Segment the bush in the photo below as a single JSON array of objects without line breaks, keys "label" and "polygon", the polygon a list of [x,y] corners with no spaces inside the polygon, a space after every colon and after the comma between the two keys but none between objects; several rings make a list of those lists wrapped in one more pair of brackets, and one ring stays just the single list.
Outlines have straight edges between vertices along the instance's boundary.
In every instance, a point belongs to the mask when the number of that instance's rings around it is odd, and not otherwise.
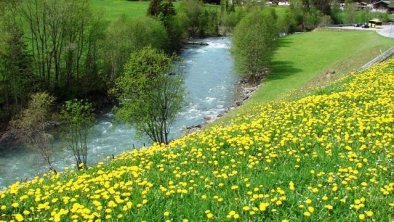
[{"label": "bush", "polygon": [[218,25],[219,25],[218,17],[218,13],[216,11],[212,11],[204,10],[204,12],[200,14],[198,20],[199,18],[198,36],[212,36],[218,35],[219,29]]},{"label": "bush", "polygon": [[201,37],[213,35],[218,35],[218,27],[219,25],[218,12],[214,11],[204,10],[204,6],[201,0],[183,0],[181,3],[181,7],[180,11],[184,16],[188,31],[189,35],[193,37]]},{"label": "bush", "polygon": [[55,98],[48,94],[49,93],[41,92],[32,95],[27,107],[23,110],[16,117],[11,123],[11,126],[19,132],[17,136],[20,141],[33,150],[41,155],[45,162],[48,166],[51,171],[56,172],[52,160],[53,136],[49,133],[48,126],[48,122],[50,119],[50,110]]},{"label": "bush", "polygon": [[131,19],[124,17],[122,17],[110,26],[106,38],[106,54],[108,58],[107,65],[107,73],[110,73],[107,79],[112,83],[123,71],[123,67],[127,60],[131,52],[134,52],[147,46],[158,49],[168,49],[168,36],[164,26],[160,21],[147,17],[135,19],[136,18]]},{"label": "bush", "polygon": [[86,169],[87,167],[88,148],[87,139],[89,134],[89,130],[93,123],[94,119],[92,112],[92,104],[88,102],[81,100],[73,99],[75,100],[66,101],[62,111],[62,116],[65,123],[65,135],[64,137],[68,148],[72,151],[76,163],[77,170]]},{"label": "bush", "polygon": [[236,26],[241,20],[244,16],[245,13],[241,8],[237,8],[233,10],[235,11],[226,11],[222,13],[220,23],[223,28],[223,33],[225,34],[229,32],[232,32]]},{"label": "bush", "polygon": [[283,16],[279,16],[277,21],[278,27],[279,32],[284,33],[290,33],[295,31],[297,26],[296,19],[294,14],[291,10],[287,8]]},{"label": "bush", "polygon": [[320,20],[319,26],[327,26],[331,24],[333,24],[333,20],[332,20],[331,16],[325,15],[321,17]]},{"label": "bush", "polygon": [[149,137],[152,141],[160,143],[169,143],[169,137],[170,125],[175,119],[177,113],[182,107],[184,99],[184,88],[181,76],[174,72],[174,57],[168,56],[162,51],[148,47],[131,54],[125,68],[124,74],[116,80],[115,86],[113,90],[119,101],[119,105],[116,109],[116,117],[123,122],[129,123],[135,127],[138,132]]},{"label": "bush", "polygon": [[275,43],[278,36],[275,11],[272,9],[264,9],[263,11],[259,10],[252,12],[240,21],[240,23],[235,28],[233,36],[233,50],[239,71],[248,79],[253,82],[260,80],[263,75],[267,70],[269,63],[275,47]]}]

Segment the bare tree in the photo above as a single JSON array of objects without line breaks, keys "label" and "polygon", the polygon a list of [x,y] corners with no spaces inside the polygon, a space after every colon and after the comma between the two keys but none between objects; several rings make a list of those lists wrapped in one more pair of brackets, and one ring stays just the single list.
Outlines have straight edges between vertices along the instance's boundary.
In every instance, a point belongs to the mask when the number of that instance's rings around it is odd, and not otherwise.
[{"label": "bare tree", "polygon": [[40,154],[48,166],[50,170],[56,173],[52,160],[51,160],[53,148],[53,137],[48,131],[48,124],[50,113],[50,108],[54,101],[54,97],[50,96],[48,93],[42,92],[33,94],[28,104],[27,108],[22,111],[11,123],[12,127],[18,130],[18,139],[22,142],[27,146]]},{"label": "bare tree", "polygon": [[[30,33],[29,39],[34,60],[35,70],[43,82],[46,89],[59,93],[64,93],[72,87],[80,86],[79,83],[86,73],[91,73],[88,67],[91,67],[92,59],[97,56],[91,54],[96,52],[96,48],[99,40],[103,35],[105,28],[100,26],[104,24],[98,16],[94,16],[90,8],[88,0],[26,0],[21,5],[20,10],[27,29],[26,33]],[[96,58],[93,62],[97,62]]]}]

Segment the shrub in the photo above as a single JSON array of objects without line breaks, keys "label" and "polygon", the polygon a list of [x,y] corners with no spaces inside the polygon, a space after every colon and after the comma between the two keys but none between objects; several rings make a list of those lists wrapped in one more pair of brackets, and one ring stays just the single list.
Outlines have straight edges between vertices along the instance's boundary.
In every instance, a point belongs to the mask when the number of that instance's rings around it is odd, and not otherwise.
[{"label": "shrub", "polygon": [[149,137],[152,141],[160,143],[169,143],[170,124],[175,120],[176,115],[183,105],[184,88],[181,76],[174,72],[174,57],[168,56],[162,51],[148,47],[131,54],[125,67],[124,74],[116,80],[115,86],[113,90],[119,101],[119,105],[116,109],[116,116],[118,120],[129,123],[135,127],[138,132]]},{"label": "shrub", "polygon": [[236,58],[238,68],[242,74],[252,82],[257,82],[267,70],[269,63],[275,47],[275,43],[278,35],[275,12],[271,9],[267,9],[263,10],[259,10],[252,12],[240,21],[240,23],[235,27],[233,38],[233,51]]},{"label": "shrub", "polygon": [[72,151],[76,164],[78,170],[85,168],[87,168],[88,146],[87,141],[89,133],[90,128],[94,120],[92,113],[92,104],[86,101],[74,99],[75,100],[66,101],[62,111],[62,116],[64,120],[65,126],[65,133],[64,137],[68,148]]},{"label": "shrub", "polygon": [[168,36],[164,27],[160,21],[147,17],[135,19],[131,19],[124,17],[122,17],[110,26],[106,38],[106,54],[108,58],[107,65],[107,72],[111,74],[107,78],[111,84],[123,71],[123,67],[127,60],[131,52],[134,52],[147,46],[158,49],[167,49],[168,45]]}]

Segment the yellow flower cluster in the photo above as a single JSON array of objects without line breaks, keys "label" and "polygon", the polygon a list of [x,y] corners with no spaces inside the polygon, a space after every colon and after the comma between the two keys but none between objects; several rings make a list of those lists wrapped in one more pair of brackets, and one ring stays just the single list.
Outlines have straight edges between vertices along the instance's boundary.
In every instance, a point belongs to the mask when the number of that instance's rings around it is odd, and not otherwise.
[{"label": "yellow flower cluster", "polygon": [[393,157],[394,95],[394,60],[390,60],[361,73],[353,74],[327,88],[295,101],[278,101],[256,107],[245,115],[239,115],[227,126],[209,128],[174,141],[167,146],[159,145],[132,151],[119,155],[116,159],[81,172],[70,171],[33,179],[25,183],[15,183],[0,194],[0,221],[217,221],[356,221],[360,220],[377,221],[389,221],[393,217],[394,205]]}]

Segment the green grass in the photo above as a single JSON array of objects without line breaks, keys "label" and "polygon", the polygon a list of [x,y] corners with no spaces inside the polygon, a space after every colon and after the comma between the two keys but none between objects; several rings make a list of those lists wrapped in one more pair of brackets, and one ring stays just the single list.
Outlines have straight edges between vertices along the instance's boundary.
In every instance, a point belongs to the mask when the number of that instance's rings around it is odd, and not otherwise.
[{"label": "green grass", "polygon": [[369,61],[383,51],[394,45],[394,39],[386,38],[381,36],[374,32],[360,31],[349,31],[327,30],[322,29],[317,31],[299,34],[290,35],[279,40],[279,46],[273,57],[270,74],[250,99],[244,105],[225,116],[219,123],[228,121],[235,115],[245,112],[252,107],[258,104],[286,97],[289,94],[302,88],[312,85],[321,84],[325,79],[325,73],[329,70],[335,70],[334,78],[340,76],[345,73],[355,70]]},{"label": "green grass", "polygon": [[109,20],[114,20],[123,15],[131,17],[138,17],[145,16],[149,5],[148,1],[136,1],[114,0],[91,0],[91,6],[96,10],[102,11],[104,12],[104,16]]},{"label": "green grass", "polygon": [[[137,1],[115,0],[91,0],[91,4],[92,8],[100,12],[104,13],[104,15],[108,20],[112,21],[124,15],[132,18],[135,17],[141,17],[146,16],[147,10],[149,5],[149,1]],[[220,8],[219,6],[215,5],[206,4],[205,7],[208,10],[219,10]],[[175,2],[174,5],[177,10],[180,6],[180,2]]]},{"label": "green grass", "polygon": [[390,21],[394,21],[394,14],[390,14],[388,17]]}]

